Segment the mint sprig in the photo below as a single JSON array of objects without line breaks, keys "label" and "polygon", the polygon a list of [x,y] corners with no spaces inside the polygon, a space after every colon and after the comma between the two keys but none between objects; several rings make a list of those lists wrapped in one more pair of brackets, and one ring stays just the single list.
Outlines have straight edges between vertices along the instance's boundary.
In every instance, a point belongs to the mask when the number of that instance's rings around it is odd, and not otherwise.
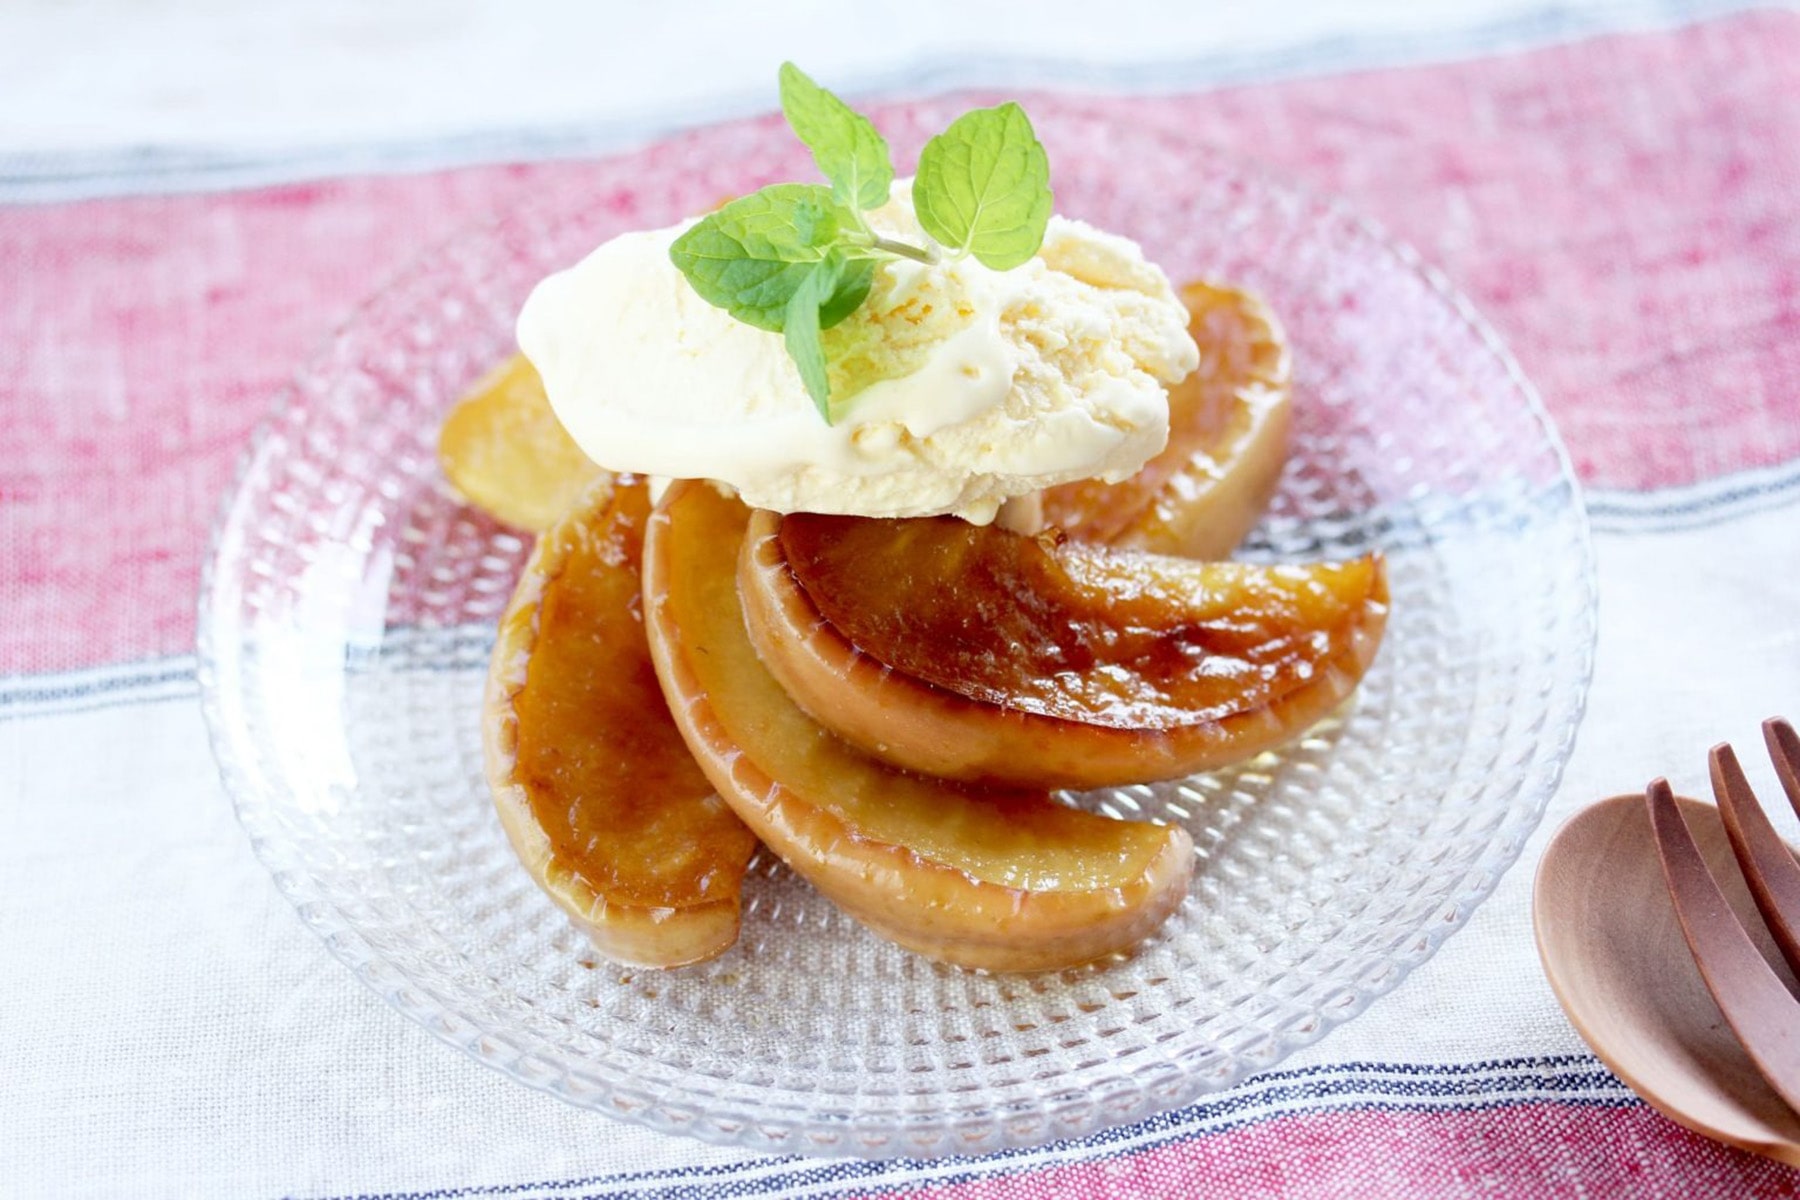
[{"label": "mint sprig", "polygon": [[809,148],[821,173],[831,182],[834,194],[845,203],[859,209],[878,208],[888,202],[894,174],[886,141],[870,121],[814,81],[790,61],[780,66],[779,77],[781,107],[793,131]]},{"label": "mint sprig", "polygon": [[868,259],[849,261],[834,247],[804,279],[787,304],[783,333],[786,347],[823,418],[830,424],[828,366],[821,335],[822,329],[840,321],[862,303],[871,287],[874,264]]},{"label": "mint sprig", "polygon": [[779,76],[782,111],[830,184],[774,184],[724,206],[700,220],[672,243],[669,257],[703,299],[754,327],[784,334],[785,345],[823,419],[832,423],[827,359],[821,334],[853,313],[868,297],[877,263],[899,257],[934,263],[947,251],[957,258],[971,254],[990,269],[1011,269],[1029,260],[1040,248],[1051,208],[1047,157],[1021,107],[1010,103],[965,114],[925,146],[914,183],[913,202],[921,227],[934,241],[923,247],[882,237],[870,228],[862,213],[888,203],[894,175],[886,142],[870,122],[791,63],[783,63]]},{"label": "mint sprig", "polygon": [[1040,249],[1052,207],[1047,157],[1022,107],[1010,101],[994,108],[969,111],[928,142],[921,154],[913,188],[914,210],[922,228],[940,243],[975,256],[983,264],[999,271],[1014,268],[1028,261]]},{"label": "mint sprig", "polygon": [[789,302],[836,241],[846,212],[827,188],[811,184],[777,184],[728,203],[683,233],[671,246],[670,258],[700,296],[742,322],[773,332],[783,331]]}]

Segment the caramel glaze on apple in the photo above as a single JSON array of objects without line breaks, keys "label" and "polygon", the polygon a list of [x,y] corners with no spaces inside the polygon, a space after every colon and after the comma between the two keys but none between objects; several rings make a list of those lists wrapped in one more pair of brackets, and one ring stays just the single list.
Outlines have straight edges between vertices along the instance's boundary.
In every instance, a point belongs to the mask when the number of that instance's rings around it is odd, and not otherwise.
[{"label": "caramel glaze on apple", "polygon": [[757,513],[743,547],[738,571],[751,635],[766,665],[801,707],[844,739],[907,769],[963,781],[1055,788],[1091,788],[1171,778],[1240,761],[1301,733],[1349,695],[1376,654],[1387,614],[1386,575],[1378,554],[1336,564],[1285,566],[1198,562],[1065,541],[1053,533],[1029,536],[946,518],[903,520]]},{"label": "caramel glaze on apple", "polygon": [[1013,971],[1061,968],[1129,949],[1158,927],[1186,893],[1194,849],[1186,831],[1173,827],[1121,821],[1062,805],[1041,790],[977,788],[911,774],[857,750],[807,716],[768,672],[750,641],[737,583],[737,561],[750,513],[705,483],[674,484],[650,520],[642,579],[650,645],[671,711],[700,767],[748,826],[794,870],[868,928],[918,953],[964,966]]},{"label": "caramel glaze on apple", "polygon": [[447,417],[439,433],[438,455],[445,476],[462,496],[491,515],[511,525],[537,532],[550,528],[608,473],[588,459],[555,417],[537,372],[522,355],[514,355],[479,380]]},{"label": "caramel glaze on apple", "polygon": [[1263,300],[1242,289],[1198,281],[1183,286],[1180,296],[1190,315],[1189,330],[1201,352],[1199,367],[1169,391],[1170,431],[1166,448],[1131,477],[1114,485],[1091,479],[1048,488],[1041,494],[1044,520],[1080,540],[1202,559],[1226,558],[1261,517],[1277,487],[1286,460],[1291,364],[1285,333]]},{"label": "caramel glaze on apple", "polygon": [[609,959],[638,966],[673,966],[713,957],[737,939],[740,884],[756,842],[695,764],[670,717],[652,666],[642,624],[639,571],[644,526],[650,507],[644,484],[624,475],[610,490],[604,483],[539,539],[501,624],[490,670],[484,731],[489,779],[503,827],[530,873]]}]

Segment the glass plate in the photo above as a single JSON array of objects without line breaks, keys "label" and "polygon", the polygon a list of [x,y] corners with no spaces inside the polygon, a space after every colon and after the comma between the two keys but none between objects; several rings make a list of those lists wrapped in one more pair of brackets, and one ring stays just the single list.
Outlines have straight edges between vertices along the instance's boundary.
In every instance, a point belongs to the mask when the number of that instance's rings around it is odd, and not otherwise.
[{"label": "glass plate", "polygon": [[[516,862],[486,795],[477,727],[487,650],[528,541],[457,502],[439,475],[433,446],[441,415],[468,384],[512,348],[512,319],[532,282],[622,229],[662,225],[773,179],[811,177],[805,152],[776,120],[713,127],[559,176],[529,204],[436,250],[364,305],[299,376],[249,454],[220,526],[203,591],[199,640],[204,704],[223,776],[256,851],[305,919],[366,984],[441,1039],[530,1086],[661,1130],[775,1151],[921,1156],[981,1152],[1083,1134],[1175,1107],[1269,1065],[1366,1007],[1459,927],[1517,855],[1555,786],[1582,711],[1594,636],[1594,582],[1584,511],[1564,453],[1532,391],[1486,326],[1431,271],[1336,204],[1273,184],[1181,138],[1120,126],[1077,104],[1040,97],[1031,111],[1051,154],[1059,210],[1136,238],[1174,279],[1209,276],[1258,288],[1288,325],[1296,370],[1293,452],[1280,493],[1245,553],[1293,561],[1384,549],[1391,565],[1392,615],[1380,655],[1353,702],[1298,741],[1235,769],[1072,798],[1105,813],[1184,824],[1199,849],[1190,897],[1134,957],[1061,973],[996,977],[935,965],[868,934],[763,852],[746,881],[741,942],[716,962],[669,972],[622,969],[598,959]],[[884,114],[901,162],[965,105],[937,99]]]}]

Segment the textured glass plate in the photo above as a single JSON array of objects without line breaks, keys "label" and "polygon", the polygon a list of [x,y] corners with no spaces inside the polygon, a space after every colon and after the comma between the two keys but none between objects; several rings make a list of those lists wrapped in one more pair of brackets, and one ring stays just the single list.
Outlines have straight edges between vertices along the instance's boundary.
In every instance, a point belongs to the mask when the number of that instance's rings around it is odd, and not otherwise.
[{"label": "textured glass plate", "polygon": [[[453,241],[379,292],[304,370],[250,453],[219,530],[201,604],[201,680],[216,751],[243,824],[279,885],[345,964],[402,1012],[486,1064],[584,1107],[713,1141],[790,1151],[882,1155],[975,1152],[1081,1134],[1176,1106],[1267,1066],[1361,1010],[1458,928],[1519,852],[1555,785],[1582,710],[1594,634],[1592,564],[1582,506],[1565,457],[1532,392],[1484,325],[1428,269],[1334,204],[1275,186],[1178,139],[1115,126],[1052,97],[1031,105],[1054,167],[1059,210],[1138,239],[1175,280],[1208,275],[1259,288],[1289,327],[1296,369],[1295,438],[1282,490],[1246,553],[1291,560],[1387,551],[1394,613],[1378,660],[1352,703],[1297,742],[1230,771],[1074,798],[1106,813],[1184,824],[1199,849],[1191,896],[1131,959],[1035,977],[987,976],[931,964],[866,933],[764,852],[747,878],[741,943],[716,962],[668,973],[623,969],[599,960],[519,867],[494,816],[482,778],[478,712],[490,635],[528,546],[525,539],[458,503],[439,476],[433,447],[440,416],[471,381],[511,349],[512,318],[531,283],[620,230],[665,224],[772,179],[810,177],[804,151],[773,121],[715,127],[575,172],[521,210]],[[963,106],[937,100],[886,114],[900,162]]]}]

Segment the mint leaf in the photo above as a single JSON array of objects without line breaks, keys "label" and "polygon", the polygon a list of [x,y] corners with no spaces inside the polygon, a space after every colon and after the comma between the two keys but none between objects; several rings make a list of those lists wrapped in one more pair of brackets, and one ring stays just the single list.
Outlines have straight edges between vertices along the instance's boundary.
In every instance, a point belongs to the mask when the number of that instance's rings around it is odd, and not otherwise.
[{"label": "mint leaf", "polygon": [[849,259],[835,249],[813,267],[789,301],[785,313],[784,342],[812,399],[828,425],[832,423],[827,361],[820,332],[839,323],[863,303],[871,289],[875,265],[871,259]]},{"label": "mint leaf", "polygon": [[844,258],[830,292],[820,306],[819,322],[821,329],[830,329],[850,316],[862,305],[871,290],[876,264],[871,258]]},{"label": "mint leaf", "polygon": [[820,171],[830,180],[834,195],[844,203],[860,209],[878,208],[888,202],[893,175],[888,145],[870,121],[814,81],[791,62],[784,63],[779,72],[780,98],[783,112],[796,135],[808,146]]},{"label": "mint leaf", "polygon": [[790,299],[785,310],[784,338],[786,347],[810,396],[827,424],[831,424],[827,362],[821,336],[822,325],[821,311],[836,292],[843,269],[843,259],[833,254],[810,269]]},{"label": "mint leaf", "polygon": [[920,158],[912,194],[919,225],[940,243],[956,251],[972,253],[982,264],[1000,271],[1026,263],[1040,248],[1052,205],[1047,156],[1023,109],[1010,101],[997,107],[967,112],[926,144]]},{"label": "mint leaf", "polygon": [[825,186],[810,184],[776,184],[735,200],[700,220],[671,244],[670,259],[702,298],[741,321],[774,333],[784,330],[788,303],[854,218]]}]

